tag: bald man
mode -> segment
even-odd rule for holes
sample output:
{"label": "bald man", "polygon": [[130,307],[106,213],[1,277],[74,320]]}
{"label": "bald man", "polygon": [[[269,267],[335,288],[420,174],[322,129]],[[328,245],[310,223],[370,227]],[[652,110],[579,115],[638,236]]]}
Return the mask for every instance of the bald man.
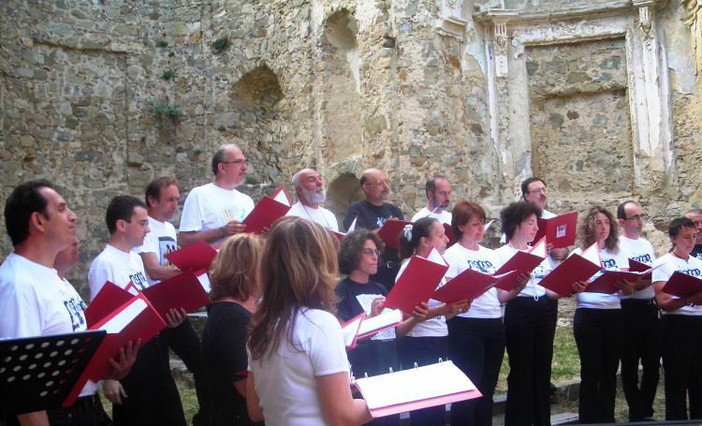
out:
{"label": "bald man", "polygon": [[326,199],[326,193],[321,174],[315,170],[310,168],[306,168],[297,172],[293,177],[293,185],[298,198],[298,202],[294,204],[287,213],[286,216],[296,216],[319,224],[329,230],[338,232],[338,223],[334,213],[320,206]]}
{"label": "bald man", "polygon": [[[354,219],[357,218],[356,227],[374,230],[382,227],[389,218],[404,220],[404,215],[398,206],[385,202],[390,194],[390,184],[386,174],[378,169],[372,168],[364,171],[361,176],[360,183],[365,199],[354,202],[349,207],[343,222],[345,229],[349,228]],[[371,278],[385,285],[388,289],[392,287],[400,267],[399,257],[397,251],[386,248],[382,257],[382,261],[378,266],[378,273]]]}

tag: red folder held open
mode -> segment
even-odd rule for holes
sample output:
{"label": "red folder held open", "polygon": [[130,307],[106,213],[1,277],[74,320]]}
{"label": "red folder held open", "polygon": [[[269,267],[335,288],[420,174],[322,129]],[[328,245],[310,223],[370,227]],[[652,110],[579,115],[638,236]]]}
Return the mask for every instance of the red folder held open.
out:
{"label": "red folder held open", "polygon": [[391,309],[399,308],[404,312],[410,314],[416,306],[423,302],[427,302],[442,279],[449,267],[434,248],[431,253],[427,258],[420,257],[415,255],[410,258],[409,263],[397,280],[395,284],[386,298],[384,306]]}
{"label": "red folder held open", "polygon": [[183,308],[187,312],[191,312],[210,303],[208,294],[198,279],[193,271],[189,270],[168,279],[162,281],[143,290],[143,294],[147,296],[148,300],[160,315],[165,318],[166,313],[173,308],[178,309]]}
{"label": "red folder held open", "polygon": [[199,270],[201,269],[208,270],[211,264],[217,255],[217,251],[206,242],[203,240],[188,246],[166,254],[165,258],[182,271],[191,270]]}
{"label": "red folder held open", "polygon": [[[628,259],[629,265],[630,272],[631,271],[638,272],[642,272],[647,271],[651,269],[651,266],[645,263],[643,263],[631,258]],[[640,279],[650,279],[650,276],[645,276]]]}
{"label": "red folder held open", "polygon": [[246,225],[245,232],[259,234],[265,229],[270,226],[278,219],[284,216],[291,207],[291,203],[290,199],[285,191],[283,186],[280,186],[272,196],[264,196],[242,222]]}
{"label": "red folder held open", "polygon": [[412,222],[394,219],[388,219],[384,224],[378,231],[378,235],[382,240],[388,248],[395,250],[399,250],[399,240],[400,234],[403,229],[406,225],[411,225]]}
{"label": "red folder held open", "polygon": [[546,247],[545,238],[538,241],[530,250],[525,252],[519,251],[500,267],[495,273],[497,275],[505,273],[514,270],[518,271],[518,275],[525,273],[529,273],[539,265],[546,258]]}
{"label": "red folder held open", "polygon": [[605,270],[600,276],[595,279],[586,287],[585,292],[592,292],[610,294],[614,294],[619,290],[616,285],[617,282],[624,281],[636,282],[651,276],[652,272],[655,268],[647,267],[649,268],[641,272],[627,271],[613,271]]}
{"label": "red folder held open", "polygon": [[540,285],[565,297],[572,296],[572,285],[579,281],[586,281],[601,269],[597,244],[596,242],[581,255],[577,254],[572,254],[541,280]]}
{"label": "red folder held open", "polygon": [[487,274],[471,269],[466,269],[458,275],[450,280],[433,294],[432,298],[445,303],[450,303],[470,299],[475,299],[502,282],[509,282],[516,277],[518,271],[510,271],[504,274],[496,275]]}
{"label": "red folder held open", "polygon": [[112,368],[109,362],[109,358],[116,358],[121,348],[131,341],[135,342],[140,338],[143,344],[152,338],[166,327],[166,323],[149,302],[143,294],[138,294],[120,306],[111,313],[92,326],[89,330],[105,330],[107,334],[100,346],[82,374],[64,406],[68,406],[73,403],[88,380],[95,382],[101,380],[109,374]]}
{"label": "red folder held open", "polygon": [[135,297],[130,292],[109,281],[107,281],[100,290],[92,302],[88,306],[84,312],[88,329],[110,314],[125,303]]}
{"label": "red folder held open", "polygon": [[702,279],[677,271],[676,270],[671,276],[661,291],[668,294],[682,298],[690,297],[702,291]]}
{"label": "red folder held open", "polygon": [[575,211],[547,219],[538,218],[538,225],[539,229],[534,241],[538,241],[545,236],[547,244],[552,244],[553,248],[561,248],[573,245],[575,241],[577,221],[578,214]]}

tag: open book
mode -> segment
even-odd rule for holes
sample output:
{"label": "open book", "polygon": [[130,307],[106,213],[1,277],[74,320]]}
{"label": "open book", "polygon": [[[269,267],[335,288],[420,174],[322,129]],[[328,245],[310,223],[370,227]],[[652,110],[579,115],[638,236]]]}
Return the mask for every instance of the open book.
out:
{"label": "open book", "polygon": [[354,348],[358,340],[370,337],[385,330],[396,326],[402,322],[402,313],[400,310],[386,309],[381,314],[371,317],[367,316],[365,312],[357,316],[345,323],[342,327],[342,332],[344,336],[345,344],[347,348]]}
{"label": "open book", "polygon": [[374,418],[430,407],[481,397],[482,395],[468,377],[449,360],[435,364],[366,378],[357,379],[355,383],[366,402],[371,413]]}
{"label": "open book", "polygon": [[264,196],[242,222],[246,225],[245,232],[258,234],[271,225],[278,219],[286,215],[292,204],[282,184],[272,196]]}

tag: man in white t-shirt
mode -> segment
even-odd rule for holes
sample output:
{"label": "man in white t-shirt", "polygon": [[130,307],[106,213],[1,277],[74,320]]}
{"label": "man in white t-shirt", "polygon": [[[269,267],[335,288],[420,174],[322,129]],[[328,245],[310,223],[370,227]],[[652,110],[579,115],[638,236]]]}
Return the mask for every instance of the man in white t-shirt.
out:
{"label": "man in white t-shirt", "polygon": [[246,159],[239,147],[233,144],[223,146],[213,155],[211,165],[215,178],[214,182],[193,188],[188,195],[185,201],[182,213],[178,237],[178,243],[182,248],[198,241],[203,240],[213,245],[221,244],[225,238],[236,233],[245,232],[245,225],[241,223],[253,209],[254,205],[253,200],[248,196],[236,190],[244,181],[247,168]]}
{"label": "man in white t-shirt", "polygon": [[695,246],[693,250],[690,254],[698,259],[702,259],[702,209],[697,208],[693,208],[686,213],[685,216],[694,222],[697,230],[696,241]]}
{"label": "man in white t-shirt", "polygon": [[[66,202],[47,180],[37,180],[23,183],[16,187],[7,199],[4,212],[7,231],[15,251],[8,256],[0,267],[0,310],[2,317],[0,324],[0,338],[15,338],[68,333],[87,330],[84,312],[85,304],[72,286],[60,277],[54,266],[60,252],[70,248],[75,239],[77,217],[68,207]],[[86,425],[95,424],[99,410],[94,395],[97,387],[89,382],[83,389],[74,407],[42,411],[21,414],[16,417],[24,425],[47,425],[51,421],[68,418]],[[124,355],[113,362],[111,377],[120,378],[127,374],[136,358],[136,353],[129,344]],[[8,416],[13,416],[12,407],[6,407]],[[11,423],[15,418],[7,418]]]}
{"label": "man in white t-shirt", "polygon": [[[148,223],[150,231],[144,239],[144,244],[132,250],[139,254],[143,262],[149,284],[154,285],[163,280],[173,277],[181,272],[167,261],[165,255],[177,249],[177,235],[174,226],[168,221],[172,219],[177,209],[180,198],[180,194],[175,178],[166,176],[152,180],[147,187],[145,193],[145,199],[148,210]],[[209,399],[206,385],[203,380],[204,376],[202,359],[201,342],[187,317],[182,324],[174,328],[170,328],[161,333],[161,337],[167,340],[168,345],[183,361],[188,369],[193,375],[199,406],[199,412],[194,415],[193,422],[195,426],[208,424],[209,406]]]}
{"label": "man in white t-shirt", "polygon": [[[622,334],[624,341],[622,346],[621,363],[622,384],[629,408],[629,422],[652,420],[653,412],[653,403],[659,379],[660,359],[660,323],[658,306],[655,302],[655,292],[650,279],[635,283],[635,292],[629,295],[621,295],[621,306],[624,319],[623,323],[628,325],[628,331]],[[650,242],[641,237],[645,218],[642,207],[636,201],[626,201],[619,204],[617,211],[617,220],[623,233],[619,238],[619,247],[627,257],[652,266],[655,257],[654,250]],[[639,384],[639,361],[642,367],[642,378]]]}
{"label": "man in white t-shirt", "polygon": [[326,202],[326,193],[321,174],[315,170],[310,168],[306,168],[299,171],[294,175],[292,180],[295,191],[298,197],[298,202],[292,205],[286,216],[296,216],[319,224],[326,229],[338,232],[338,223],[334,214],[330,211],[320,206],[320,204]]}
{"label": "man in white t-shirt", "polygon": [[[524,200],[535,204],[542,210],[541,219],[549,219],[554,217],[557,215],[545,209],[548,203],[548,189],[544,180],[538,177],[530,177],[523,181],[521,185],[522,196]],[[549,250],[549,256],[555,261],[563,261],[567,256],[568,252],[568,248],[553,248]]]}
{"label": "man in white t-shirt", "polygon": [[419,219],[425,217],[432,217],[447,225],[451,225],[452,215],[447,210],[450,203],[452,188],[451,184],[445,176],[437,175],[426,181],[425,192],[427,200],[427,206],[423,208],[412,217],[411,221],[415,222]]}
{"label": "man in white t-shirt", "polygon": [[[130,374],[120,381],[105,380],[103,386],[104,395],[113,403],[113,421],[115,426],[123,425],[164,423],[164,424],[185,426],[185,419],[177,388],[170,371],[167,345],[158,335],[144,344]],[[105,248],[92,262],[89,270],[88,277],[91,295],[91,300],[95,298],[107,280],[125,289],[131,282],[141,291],[149,286],[141,257],[131,250],[142,245],[149,230],[146,206],[141,200],[131,196],[117,196],[109,203],[106,214],[106,222],[110,234],[110,238]],[[185,311],[172,309],[165,317],[169,327],[175,328],[185,320]]]}

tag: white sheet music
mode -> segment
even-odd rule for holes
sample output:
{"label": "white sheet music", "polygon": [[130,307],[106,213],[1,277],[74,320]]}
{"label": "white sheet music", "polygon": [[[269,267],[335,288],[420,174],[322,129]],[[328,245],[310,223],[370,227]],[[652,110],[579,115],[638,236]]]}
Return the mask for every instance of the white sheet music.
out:
{"label": "white sheet music", "polygon": [[342,333],[344,341],[346,347],[350,347],[359,331],[362,322],[364,317],[359,317],[355,320],[345,325],[342,329]]}
{"label": "white sheet music", "polygon": [[278,202],[284,205],[289,206],[290,206],[290,201],[283,187],[281,187],[279,191],[277,191],[276,195],[275,193],[273,199]]}
{"label": "white sheet music", "polygon": [[210,292],[211,288],[211,286],[209,278],[207,273],[200,274],[197,278],[204,290],[208,293]]}
{"label": "white sheet music", "polygon": [[379,408],[418,401],[475,390],[475,386],[465,374],[450,361],[446,361],[435,364],[367,378],[357,379],[356,383],[368,405],[371,410]]}
{"label": "white sheet music", "polygon": [[402,321],[402,313],[399,309],[389,310],[391,309],[386,309],[379,315],[372,317],[366,317],[361,323],[358,333],[360,336],[389,326],[393,324],[397,324]]}

